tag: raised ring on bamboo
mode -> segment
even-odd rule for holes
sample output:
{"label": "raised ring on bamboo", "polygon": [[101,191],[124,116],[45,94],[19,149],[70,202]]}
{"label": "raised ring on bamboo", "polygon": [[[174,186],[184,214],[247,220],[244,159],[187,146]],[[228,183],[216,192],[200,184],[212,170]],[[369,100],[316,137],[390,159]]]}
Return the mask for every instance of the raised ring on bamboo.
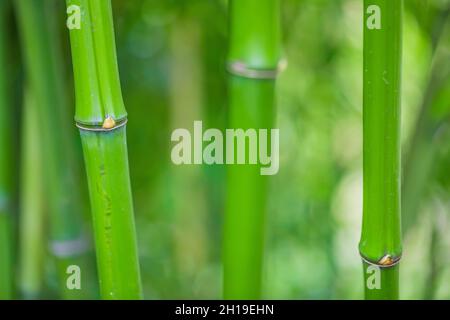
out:
{"label": "raised ring on bamboo", "polygon": [[397,256],[393,256],[389,254],[384,255],[381,259],[376,262],[370,260],[365,257],[364,256],[364,255],[360,253],[360,255],[363,261],[370,265],[376,266],[382,268],[388,268],[392,267],[396,265],[400,262],[402,256],[401,255]]}
{"label": "raised ring on bamboo", "polygon": [[232,74],[235,75],[247,78],[256,79],[276,79],[279,74],[286,68],[287,64],[286,60],[281,60],[276,68],[270,69],[257,69],[249,67],[244,62],[240,61],[232,61],[227,64],[227,71]]}
{"label": "raised ring on bamboo", "polygon": [[121,120],[117,122],[112,119],[111,117],[107,117],[101,126],[97,125],[87,125],[76,121],[76,125],[80,130],[98,132],[106,132],[114,130],[122,127],[125,126],[128,121],[128,119],[126,118]]}

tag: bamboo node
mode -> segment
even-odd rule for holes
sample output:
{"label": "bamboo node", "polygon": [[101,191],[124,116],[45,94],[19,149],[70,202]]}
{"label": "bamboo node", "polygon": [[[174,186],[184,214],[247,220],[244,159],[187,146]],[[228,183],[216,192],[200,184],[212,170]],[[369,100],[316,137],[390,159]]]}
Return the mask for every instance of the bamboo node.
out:
{"label": "bamboo node", "polygon": [[76,126],[81,130],[85,131],[104,132],[111,131],[122,127],[125,126],[128,120],[126,118],[116,122],[112,117],[108,116],[104,121],[102,125],[91,125],[78,122],[76,122]]}
{"label": "bamboo node", "polygon": [[114,119],[110,116],[108,116],[104,121],[102,125],[102,128],[105,129],[113,129],[116,125],[116,123]]}
{"label": "bamboo node", "polygon": [[232,61],[227,64],[227,71],[232,74],[235,75],[247,78],[256,79],[263,79],[269,80],[276,79],[279,74],[286,68],[287,64],[286,60],[282,59],[278,64],[279,65],[275,68],[261,69],[257,69],[250,67],[242,61]]}
{"label": "bamboo node", "polygon": [[384,255],[383,257],[376,262],[370,260],[365,257],[363,256],[365,255],[360,254],[362,259],[362,260],[368,264],[376,266],[383,268],[387,268],[392,267],[396,265],[400,262],[401,256],[393,256],[389,254]]}
{"label": "bamboo node", "polygon": [[394,261],[394,259],[388,254],[381,258],[378,262],[380,265],[387,266],[392,265]]}

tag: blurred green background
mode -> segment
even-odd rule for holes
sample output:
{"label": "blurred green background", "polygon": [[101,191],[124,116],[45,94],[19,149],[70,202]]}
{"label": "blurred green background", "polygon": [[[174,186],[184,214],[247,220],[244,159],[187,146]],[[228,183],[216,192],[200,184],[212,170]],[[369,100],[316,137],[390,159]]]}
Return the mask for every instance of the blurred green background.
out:
{"label": "blurred green background", "polygon": [[[221,299],[221,231],[224,206],[225,166],[174,166],[170,159],[172,129],[181,127],[191,129],[195,120],[203,120],[205,127],[225,128],[227,105],[227,75],[225,68],[227,45],[227,0],[113,0],[116,40],[124,100],[129,114],[128,141],[131,174],[144,295],[145,299]],[[280,172],[271,179],[264,274],[264,297],[270,299],[361,299],[363,295],[362,269],[358,251],[362,211],[362,0],[282,0],[284,54],[289,64],[277,81],[277,126],[280,130]],[[401,299],[450,299],[450,0],[405,0],[402,133],[403,145],[403,213],[404,253],[401,266]],[[60,16],[67,74],[72,75],[67,32],[64,28],[65,10],[63,1],[55,9]],[[18,88],[22,81],[20,60],[16,59]],[[70,96],[73,97],[73,80],[67,80]]]}

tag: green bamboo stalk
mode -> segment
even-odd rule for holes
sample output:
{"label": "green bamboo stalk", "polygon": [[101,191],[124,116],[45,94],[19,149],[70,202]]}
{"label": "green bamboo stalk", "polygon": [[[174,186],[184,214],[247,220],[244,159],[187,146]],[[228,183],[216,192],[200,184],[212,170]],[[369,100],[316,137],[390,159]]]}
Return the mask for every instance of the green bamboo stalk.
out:
{"label": "green bamboo stalk", "polygon": [[[17,0],[15,2],[28,80],[32,94],[36,101],[37,117],[34,121],[38,122],[42,143],[45,180],[44,178],[45,193],[48,198],[50,227],[50,242],[49,247],[56,263],[59,288],[62,297],[69,299],[90,298],[87,282],[89,278],[89,269],[86,238],[82,217],[82,204],[80,200],[80,190],[76,183],[74,166],[73,140],[70,134],[70,118],[63,86],[64,78],[58,38],[52,23],[54,18],[52,8],[53,0]],[[67,269],[73,265],[79,266],[82,272],[80,290],[70,290],[67,285]]]}
{"label": "green bamboo stalk", "polygon": [[[273,127],[275,115],[275,79],[278,71],[280,58],[280,33],[279,0],[260,1],[256,0],[231,0],[229,24],[230,28],[229,69],[229,103],[228,128],[257,129],[269,129]],[[227,192],[224,225],[224,246],[223,259],[224,269],[224,299],[261,299],[264,241],[264,223],[266,212],[267,185],[268,176],[261,176],[259,165],[235,165],[227,166]]]}
{"label": "green bamboo stalk", "polygon": [[9,73],[7,52],[8,44],[7,33],[9,29],[7,26],[9,10],[9,5],[8,1],[0,1],[0,65],[4,67],[0,74],[0,150],[1,154],[0,159],[0,300],[13,298],[13,279],[12,234],[12,195],[13,191],[12,164],[13,153],[12,140],[12,109],[10,91],[7,78]]}
{"label": "green bamboo stalk", "polygon": [[29,90],[25,92],[22,127],[21,188],[20,197],[20,220],[19,228],[20,232],[19,263],[20,268],[18,281],[21,296],[26,299],[38,299],[42,294],[44,278],[43,262],[45,250],[44,219],[45,221],[44,204],[44,192],[42,188],[42,182],[44,177],[42,163],[42,152],[39,126],[36,120],[38,114],[33,95]]}
{"label": "green bamboo stalk", "polygon": [[111,3],[107,1],[89,0],[67,0],[67,6],[81,9],[81,22],[80,29],[71,29],[70,33],[76,92],[76,113],[75,117],[81,136],[88,179],[93,216],[95,239],[101,294],[103,299],[138,299],[142,296],[130,181],[126,139],[126,127],[127,115],[122,99],[116,54]]}
{"label": "green bamboo stalk", "polygon": [[399,268],[398,263],[402,253],[400,215],[400,113],[401,108],[400,93],[401,89],[402,21],[403,0],[364,0],[364,78],[363,119],[364,154],[363,177],[363,219],[361,239],[359,248],[363,261],[366,299],[399,299]]}

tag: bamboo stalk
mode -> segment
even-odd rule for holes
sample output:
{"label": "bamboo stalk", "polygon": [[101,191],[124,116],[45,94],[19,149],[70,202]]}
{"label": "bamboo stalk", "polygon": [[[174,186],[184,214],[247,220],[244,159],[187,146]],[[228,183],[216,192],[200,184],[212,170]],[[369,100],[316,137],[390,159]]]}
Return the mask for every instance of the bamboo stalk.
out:
{"label": "bamboo stalk", "polygon": [[67,0],[67,6],[78,6],[81,10],[81,29],[71,29],[70,33],[76,92],[76,114],[75,118],[81,134],[92,208],[98,269],[100,280],[101,297],[105,299],[141,299],[140,276],[129,172],[126,138],[126,127],[127,115],[122,99],[116,54],[111,5],[110,1],[84,0]]}
{"label": "bamboo stalk", "polygon": [[41,296],[44,282],[44,269],[43,265],[44,261],[45,246],[44,223],[45,218],[44,207],[44,192],[42,186],[43,177],[42,152],[39,126],[36,120],[38,114],[33,95],[28,89],[25,93],[24,104],[22,134],[21,184],[20,201],[20,221],[19,228],[20,232],[19,263],[20,268],[18,281],[21,296],[26,299],[37,299]]}
{"label": "bamboo stalk", "polygon": [[[52,1],[28,0],[17,0],[15,2],[28,80],[32,94],[36,101],[37,117],[34,121],[38,122],[39,131],[42,137],[42,154],[44,158],[44,185],[49,206],[50,234],[50,242],[49,247],[57,267],[59,290],[64,298],[87,298],[91,295],[84,280],[89,279],[89,268],[87,254],[87,246],[82,216],[82,208],[80,190],[76,183],[74,166],[73,141],[70,135],[70,118],[68,112],[68,107],[64,93],[61,60],[58,38],[53,25],[53,17],[50,5],[56,3]],[[67,270],[72,265],[77,265],[82,271],[82,285],[80,290],[70,290],[67,286]]]}
{"label": "bamboo stalk", "polygon": [[402,20],[403,0],[364,0],[364,7],[365,16],[364,23],[364,72],[363,133],[364,140],[363,153],[364,157],[363,174],[363,219],[361,239],[359,249],[363,259],[366,299],[397,299],[399,295],[399,268],[398,263],[402,253],[400,218],[400,111],[402,36]]}
{"label": "bamboo stalk", "polygon": [[13,245],[12,240],[12,195],[13,191],[12,174],[13,149],[12,142],[12,109],[10,91],[8,84],[8,59],[7,54],[8,42],[7,35],[9,28],[7,27],[9,8],[9,1],[2,1],[0,4],[0,65],[4,67],[0,74],[0,150],[1,154],[0,159],[0,299],[11,299],[13,296],[13,265],[12,249]]}
{"label": "bamboo stalk", "polygon": [[[257,129],[270,129],[274,124],[275,79],[279,68],[280,50],[279,0],[260,1],[256,0],[232,0],[229,9],[230,42],[228,71],[230,71],[229,82],[229,103],[228,128]],[[224,299],[261,299],[264,240],[264,223],[266,212],[267,184],[268,180],[267,176],[261,176],[259,165],[228,165],[227,170],[227,200],[224,223],[224,250],[223,254],[224,272]]]}

